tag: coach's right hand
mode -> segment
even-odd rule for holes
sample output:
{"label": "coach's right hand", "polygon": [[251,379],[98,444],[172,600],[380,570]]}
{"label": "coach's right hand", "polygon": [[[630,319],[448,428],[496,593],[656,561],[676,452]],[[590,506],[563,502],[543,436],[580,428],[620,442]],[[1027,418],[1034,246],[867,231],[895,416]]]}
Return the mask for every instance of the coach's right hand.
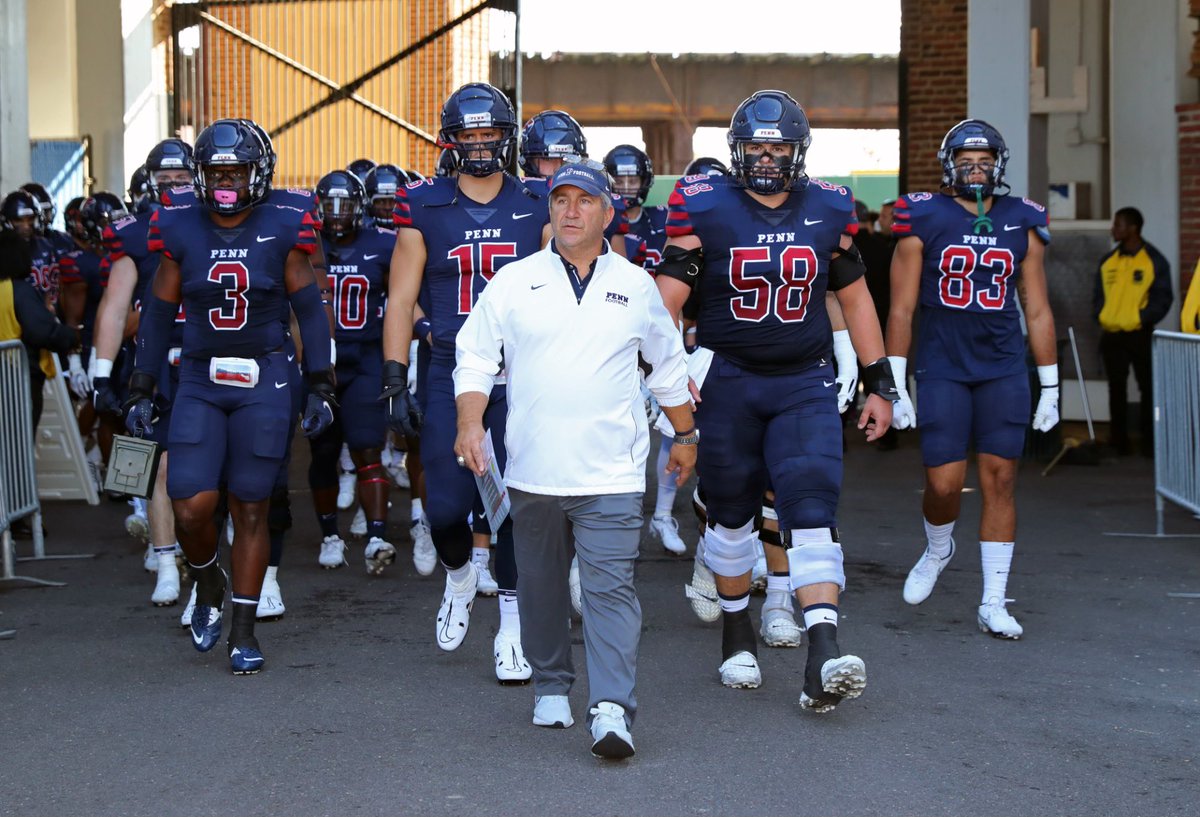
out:
{"label": "coach's right hand", "polygon": [[907,391],[906,369],[907,359],[899,356],[888,356],[893,375],[896,384],[897,398],[893,406],[893,415],[892,426],[898,430],[905,430],[916,426],[915,408]]}
{"label": "coach's right hand", "polygon": [[388,422],[391,429],[406,436],[417,436],[422,423],[423,416],[415,398],[408,388],[408,366],[393,360],[388,360],[383,363],[382,390],[379,400],[387,400]]}

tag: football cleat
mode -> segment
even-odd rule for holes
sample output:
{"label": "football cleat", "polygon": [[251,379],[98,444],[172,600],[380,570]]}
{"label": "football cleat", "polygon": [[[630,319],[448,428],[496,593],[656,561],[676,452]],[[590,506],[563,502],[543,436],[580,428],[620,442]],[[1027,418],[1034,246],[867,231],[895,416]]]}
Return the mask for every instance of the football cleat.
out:
{"label": "football cleat", "polygon": [[385,567],[393,563],[396,555],[394,547],[389,543],[377,537],[372,537],[368,542],[365,549],[365,561],[368,574],[373,575],[381,575]]}
{"label": "football cleat", "polygon": [[601,701],[588,712],[592,715],[591,732],[593,739],[591,751],[594,756],[604,759],[618,760],[630,757],[635,753],[633,742],[625,720],[625,709],[618,704]]}
{"label": "football cleat", "polygon": [[176,561],[174,551],[160,554],[156,554],[157,572],[156,585],[151,597],[152,604],[157,607],[174,606],[178,601],[180,590],[180,576]]}
{"label": "football cleat", "polygon": [[977,621],[981,630],[997,638],[1016,640],[1020,638],[1023,633],[1023,628],[1007,610],[1005,605],[1012,599],[1002,599],[993,597],[978,607]]}
{"label": "football cleat", "polygon": [[487,564],[480,562],[475,562],[475,566],[478,574],[477,589],[477,594],[482,596],[491,597],[496,596],[499,590],[497,581],[493,577]]}
{"label": "football cleat", "polygon": [[180,617],[180,626],[184,629],[190,629],[194,611],[196,605],[197,591],[194,583],[190,593],[189,599]]}
{"label": "football cleat", "polygon": [[568,579],[569,589],[569,594],[572,607],[576,614],[582,616],[582,595],[578,560],[577,555],[571,562]]}
{"label": "football cleat", "polygon": [[407,452],[393,451],[392,456],[389,462],[384,463],[386,470],[395,486],[400,489],[406,490],[411,489],[411,484],[406,465]]}
{"label": "football cleat", "polygon": [[519,685],[528,683],[532,676],[532,671],[524,656],[519,633],[511,634],[502,631],[497,634],[494,640],[494,655],[496,663],[496,676],[499,683],[503,685]]}
{"label": "football cleat", "polygon": [[477,582],[477,572],[474,564],[467,562],[470,569],[470,575],[466,588],[458,589],[453,586],[451,578],[447,576],[444,594],[437,616],[436,639],[438,647],[445,651],[452,651],[458,648],[464,640],[469,628],[471,611],[476,592]]}
{"label": "football cleat", "polygon": [[694,561],[693,574],[691,582],[685,585],[685,594],[688,599],[695,614],[702,621],[708,623],[715,622],[720,616],[719,598],[716,589],[714,575],[703,562],[702,549],[698,547]]}
{"label": "football cleat", "polygon": [[763,551],[761,542],[757,542],[757,546],[759,554],[752,569],[750,590],[752,594],[760,594],[765,592],[767,584],[768,570],[765,555]]}
{"label": "football cleat", "polygon": [[276,620],[282,617],[286,611],[281,595],[281,591],[274,568],[268,567],[260,593],[256,611],[256,620]]}
{"label": "football cleat", "polygon": [[214,607],[197,602],[194,607],[190,623],[193,644],[197,651],[206,652],[212,649],[220,640],[222,625],[222,603],[228,581],[225,577],[221,593],[221,601]]}
{"label": "football cleat", "polygon": [[651,518],[650,527],[651,535],[660,539],[664,548],[669,552],[676,555],[683,555],[686,551],[686,545],[678,535],[678,521],[672,516],[655,516]]}
{"label": "football cleat", "polygon": [[437,553],[432,538],[430,526],[423,517],[412,522],[410,528],[410,534],[413,540],[413,565],[420,576],[428,576],[432,574],[436,566],[437,560]]}
{"label": "football cleat", "polygon": [[151,543],[147,542],[147,544],[143,559],[143,567],[146,572],[157,572],[159,564],[158,558]]}
{"label": "football cleat", "polygon": [[728,687],[750,689],[758,688],[762,682],[761,672],[756,657],[748,651],[739,651],[723,662],[719,669],[722,684]]}
{"label": "football cleat", "polygon": [[365,537],[367,533],[367,522],[364,509],[360,505],[352,521],[349,530],[350,536],[361,537]]}
{"label": "football cleat", "polygon": [[841,702],[859,697],[865,689],[867,679],[865,665],[861,658],[851,655],[830,658],[822,660],[810,652],[806,672],[806,681],[799,703],[802,708],[811,709],[818,713],[829,713]]}
{"label": "football cleat", "polygon": [[251,639],[254,643],[235,646],[230,643],[229,648],[229,654],[232,671],[234,675],[248,675],[255,674],[262,670],[265,664],[265,659],[255,639]]}
{"label": "football cleat", "polygon": [[574,723],[569,704],[568,695],[543,695],[536,696],[532,721],[534,725],[553,728],[569,728]]}
{"label": "football cleat", "polygon": [[920,604],[929,597],[941,573],[954,555],[955,549],[953,540],[951,540],[951,551],[944,559],[933,554],[927,547],[918,561],[910,571],[906,579],[903,590],[903,597],[906,602],[912,605]]}
{"label": "football cleat", "polygon": [[[126,518],[124,522],[125,528],[128,534],[136,540],[147,542],[149,548],[150,526],[146,510],[147,506],[146,499],[134,498],[128,502],[134,510]],[[156,568],[156,562],[154,567],[149,566],[151,559],[148,554],[146,570],[153,572]]]}
{"label": "football cleat", "polygon": [[803,627],[799,626],[795,620],[793,608],[786,603],[786,598],[783,606],[770,606],[764,605],[761,616],[760,634],[764,643],[769,647],[780,648],[798,647],[802,644],[804,631]]}
{"label": "football cleat", "polygon": [[347,564],[345,554],[347,547],[345,543],[338,535],[324,537],[321,544],[318,561],[321,566],[327,569],[335,569]]}
{"label": "football cleat", "polygon": [[337,508],[340,510],[347,510],[353,506],[356,496],[356,483],[357,477],[356,473],[342,471],[338,477],[338,483]]}

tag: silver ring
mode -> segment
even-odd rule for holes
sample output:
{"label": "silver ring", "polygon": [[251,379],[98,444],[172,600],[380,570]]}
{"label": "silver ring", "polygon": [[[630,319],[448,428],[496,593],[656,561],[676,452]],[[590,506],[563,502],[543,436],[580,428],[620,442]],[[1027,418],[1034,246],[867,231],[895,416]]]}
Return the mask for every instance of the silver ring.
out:
{"label": "silver ring", "polygon": [[466,462],[465,457],[459,455],[456,459],[458,466],[465,466]]}

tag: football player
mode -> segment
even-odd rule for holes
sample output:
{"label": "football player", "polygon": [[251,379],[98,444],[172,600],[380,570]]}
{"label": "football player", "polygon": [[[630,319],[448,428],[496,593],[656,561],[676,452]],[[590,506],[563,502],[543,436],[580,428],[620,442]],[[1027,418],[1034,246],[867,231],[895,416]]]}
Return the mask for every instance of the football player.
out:
{"label": "football player", "polygon": [[723,617],[721,680],[730,687],[757,687],[761,682],[754,631],[747,610],[763,495],[773,486],[781,539],[788,547],[790,582],[803,612],[809,644],[801,706],[824,712],[861,693],[866,683],[865,663],[855,655],[842,656],[837,642],[839,592],[846,582],[835,520],[841,481],[842,439],[831,363],[832,329],[825,302],[826,290],[834,291],[867,367],[867,403],[857,423],[872,441],[890,425],[893,385],[874,308],[851,239],[856,227],[853,200],[848,189],[808,178],[804,165],[811,134],[806,115],[792,97],[782,91],[760,91],[743,102],[734,113],[728,133],[732,175],[680,181],[671,197],[667,241],[656,279],[668,309],[677,316],[694,287],[698,293],[699,344],[714,353],[695,413],[702,440],[697,469],[706,493],[708,525],[704,538],[706,563],[715,575]]}
{"label": "football player", "polygon": [[[52,310],[56,308],[60,293],[60,276],[58,264],[58,252],[48,239],[41,234],[41,210],[34,195],[23,189],[10,192],[0,204],[0,218],[5,228],[13,231],[27,244],[32,260],[30,282]],[[35,388],[40,388],[40,384],[34,384]]]}
{"label": "football player", "polygon": [[186,316],[171,427],[172,466],[167,481],[181,544],[196,579],[197,596],[190,627],[196,650],[209,651],[221,639],[223,602],[229,582],[220,567],[217,531],[213,521],[222,475],[226,477],[235,533],[232,555],[232,620],[227,648],[234,674],[252,674],[261,670],[265,660],[253,631],[269,555],[268,505],[290,442],[292,398],[288,384],[294,372],[284,350],[285,330],[280,317],[288,301],[295,312],[304,344],[309,394],[302,423],[306,435],[319,435],[332,423],[335,401],[329,325],[309,259],[315,244],[314,220],[308,211],[267,203],[269,179],[265,171],[268,149],[254,128],[241,119],[216,121],[198,135],[193,162],[198,206],[161,208],[151,216],[150,248],[162,256],[139,328],[137,359],[126,402],[126,425],[132,433],[144,433],[153,425],[153,396],[171,325],[182,304]]}
{"label": "football player", "polygon": [[[1041,390],[1032,426],[1046,432],[1058,422],[1059,385],[1053,316],[1048,303],[1043,258],[1050,237],[1046,208],[1030,200],[1008,196],[1004,175],[1009,153],[1000,132],[983,120],[967,119],[948,130],[937,156],[944,174],[940,193],[911,193],[896,200],[892,233],[898,239],[892,264],[887,346],[901,394],[896,406],[896,428],[918,425],[925,473],[923,508],[927,547],[906,579],[902,597],[910,604],[920,604],[930,595],[939,575],[954,554],[953,530],[959,514],[968,447],[975,446],[983,504],[979,532],[984,588],[976,619],[981,630],[999,638],[1018,639],[1024,630],[1006,608],[1006,587],[1014,547],[1016,520],[1014,481],[1030,418],[1031,399],[1018,296],[1021,301]],[[904,384],[916,306],[921,316],[914,375],[919,387],[921,410],[917,416]]]}
{"label": "football player", "polygon": [[[549,238],[547,202],[505,172],[516,148],[517,125],[513,106],[501,91],[485,83],[469,83],[453,92],[442,107],[439,142],[454,154],[458,177],[429,179],[403,187],[396,198],[397,241],[392,258],[384,333],[383,399],[388,399],[392,429],[412,435],[419,426],[427,495],[425,509],[431,525],[433,541],[447,574],[445,593],[437,615],[436,642],[442,650],[456,650],[466,635],[479,577],[472,560],[472,530],[466,519],[474,508],[483,512],[473,475],[455,459],[456,415],[452,374],[455,364],[455,338],[483,287],[507,263],[537,251]],[[506,519],[498,531],[496,566],[501,622],[494,646],[497,677],[502,682],[526,682],[532,674],[521,649],[511,520]],[[408,388],[408,358],[419,298],[432,343],[429,369],[421,387],[422,403],[419,407]],[[503,439],[506,408],[504,386],[496,387],[485,416],[501,470],[505,462]]]}
{"label": "football player", "polygon": [[37,223],[37,233],[48,240],[53,248],[60,254],[67,252],[74,249],[74,243],[69,234],[54,228],[53,224],[57,214],[56,206],[52,197],[44,186],[35,182],[28,182],[20,188],[33,196],[38,205],[39,215]]}

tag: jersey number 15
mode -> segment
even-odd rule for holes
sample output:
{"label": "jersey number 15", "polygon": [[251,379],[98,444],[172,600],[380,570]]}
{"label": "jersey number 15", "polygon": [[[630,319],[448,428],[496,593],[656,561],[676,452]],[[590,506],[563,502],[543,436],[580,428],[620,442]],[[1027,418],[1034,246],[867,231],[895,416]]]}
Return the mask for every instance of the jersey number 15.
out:
{"label": "jersey number 15", "polygon": [[447,253],[447,257],[457,263],[459,278],[458,315],[469,315],[475,300],[474,293],[474,280],[476,274],[480,275],[486,284],[495,274],[496,260],[514,258],[517,254],[516,244],[512,242],[486,242],[477,244],[469,243],[458,245]]}

